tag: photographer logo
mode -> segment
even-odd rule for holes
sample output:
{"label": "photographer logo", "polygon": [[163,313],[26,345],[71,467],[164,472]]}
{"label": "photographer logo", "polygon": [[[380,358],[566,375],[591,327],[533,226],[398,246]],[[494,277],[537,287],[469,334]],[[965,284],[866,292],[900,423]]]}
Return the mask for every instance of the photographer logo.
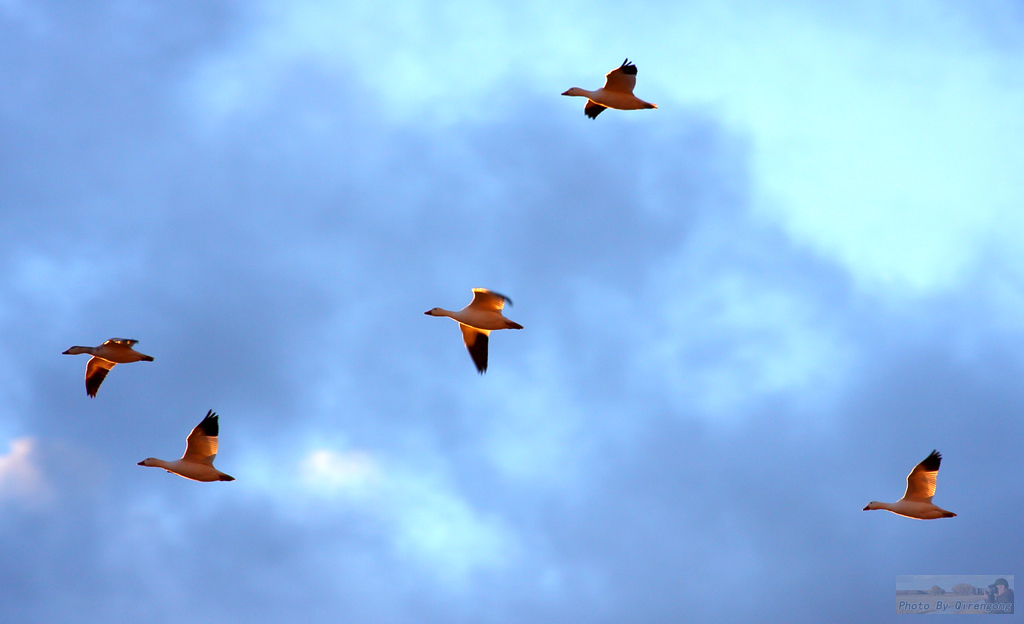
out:
{"label": "photographer logo", "polygon": [[897,614],[1001,614],[1012,615],[1014,611],[1013,575],[912,575],[896,577],[896,592]]}

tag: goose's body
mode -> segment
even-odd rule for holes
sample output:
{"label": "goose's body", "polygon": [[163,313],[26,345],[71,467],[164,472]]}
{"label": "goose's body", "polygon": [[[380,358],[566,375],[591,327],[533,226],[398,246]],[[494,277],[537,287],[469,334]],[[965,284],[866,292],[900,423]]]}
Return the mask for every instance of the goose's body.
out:
{"label": "goose's body", "polygon": [[657,105],[643,101],[633,95],[633,91],[636,81],[637,67],[626,59],[622,65],[606,74],[606,81],[604,87],[595,91],[591,91],[575,87],[569,89],[561,95],[586,97],[588,101],[585,107],[585,114],[592,119],[596,118],[606,107],[621,110],[656,109]]}
{"label": "goose's body", "polygon": [[136,351],[132,348],[138,341],[133,339],[112,338],[97,347],[74,346],[66,350],[63,354],[75,355],[80,354],[88,354],[94,356],[88,361],[85,378],[86,389],[88,396],[95,397],[101,384],[109,371],[117,364],[141,361],[153,361],[154,358]]}
{"label": "goose's body", "polygon": [[504,317],[502,311],[506,302],[512,304],[511,300],[503,295],[481,288],[473,288],[474,298],[472,302],[460,311],[451,311],[440,308],[434,308],[424,313],[427,315],[451,318],[459,323],[465,343],[479,373],[484,374],[487,369],[489,332],[504,329],[522,329],[521,325]]}
{"label": "goose's body", "polygon": [[907,487],[904,497],[894,503],[886,503],[873,501],[864,508],[864,511],[882,509],[903,516],[918,519],[933,519],[955,517],[955,513],[940,508],[931,502],[936,489],[937,475],[941,461],[941,454],[934,450],[929,456],[915,467],[907,477]]}
{"label": "goose's body", "polygon": [[158,467],[188,479],[205,482],[220,481],[234,481],[234,478],[217,470],[213,465],[218,449],[218,438],[219,428],[218,415],[209,410],[207,415],[192,431],[187,439],[187,445],[184,455],[179,460],[167,461],[154,458],[148,458],[138,463],[139,466]]}

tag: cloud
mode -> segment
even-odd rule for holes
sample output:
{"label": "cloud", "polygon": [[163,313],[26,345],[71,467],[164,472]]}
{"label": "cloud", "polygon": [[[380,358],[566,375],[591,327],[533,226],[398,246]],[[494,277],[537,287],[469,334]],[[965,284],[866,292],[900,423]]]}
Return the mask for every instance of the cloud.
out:
{"label": "cloud", "polygon": [[0,501],[14,501],[30,508],[36,508],[53,500],[53,489],[39,465],[40,459],[37,441],[29,436],[12,440],[9,445],[11,450],[5,455],[0,455]]}
{"label": "cloud", "polygon": [[317,449],[309,452],[301,462],[300,469],[302,481],[308,489],[330,495],[336,493],[358,495],[360,491],[377,486],[381,476],[376,463],[369,454],[362,452],[339,453],[325,449]]}
{"label": "cloud", "polygon": [[[396,556],[409,559],[433,571],[437,579],[452,587],[463,585],[474,570],[506,567],[515,553],[515,538],[498,517],[480,511],[444,477],[442,472],[382,461],[363,451],[337,451],[321,448],[308,451],[298,465],[298,479],[309,496],[356,510],[386,533]],[[298,503],[307,507],[318,504],[308,501]]]}
{"label": "cloud", "polygon": [[[6,516],[0,551],[11,598],[0,607],[2,621],[71,621],[84,611],[110,621],[166,620],[277,621],[429,622],[718,621],[730,582],[743,588],[727,606],[735,620],[817,621],[838,603],[849,621],[878,620],[900,566],[1012,568],[1014,548],[991,549],[992,535],[1009,536],[1022,505],[1018,463],[1022,308],[1011,218],[996,232],[996,194],[978,196],[985,208],[912,231],[912,215],[859,201],[895,189],[928,201],[1005,170],[956,178],[945,159],[960,130],[928,139],[929,124],[983,105],[954,91],[985,84],[966,52],[941,54],[919,74],[943,88],[929,104],[927,86],[904,84],[888,65],[906,71],[934,46],[934,29],[910,44],[856,14],[842,27],[833,9],[801,4],[766,11],[743,3],[636,7],[629,24],[569,5],[514,51],[502,37],[523,25],[492,23],[478,33],[455,14],[318,4],[241,11],[216,3],[189,10],[168,4],[137,12],[50,16],[51,39],[3,24],[0,61],[12,68],[1,124],[10,136],[1,173],[13,243],[0,249],[0,303],[9,407],[3,418],[29,434],[2,459],[6,476],[32,469],[61,494],[64,514]],[[491,286],[517,301],[508,314],[527,329],[494,334],[489,374],[477,376],[452,322],[423,317],[425,308],[465,304],[472,286]],[[955,523],[911,523],[860,512],[934,446],[944,453],[941,502],[960,514]],[[610,69],[612,49],[627,48],[658,111],[587,118],[559,91]],[[239,479],[231,484],[199,484],[134,465],[142,457],[180,452],[183,437],[211,406],[222,415],[218,466]],[[118,366],[94,401],[83,396],[81,360],[58,355],[74,342],[95,344],[113,334],[140,338],[155,363]],[[972,226],[999,244],[983,255],[948,233]],[[4,505],[23,504],[22,479],[3,476]],[[41,459],[37,441],[60,437],[74,450]],[[473,16],[510,19],[537,9],[484,7]],[[196,592],[187,569],[207,570],[218,591]],[[870,185],[824,203],[829,184]],[[952,179],[933,187],[909,157]],[[486,36],[479,59],[453,58]],[[450,78],[409,93],[439,68]],[[923,248],[926,240],[949,242],[949,256]],[[1009,485],[1000,497],[988,491],[994,474]],[[909,247],[887,248],[901,232],[913,238]],[[503,98],[516,83],[529,85],[522,98]],[[909,25],[936,24],[912,13]],[[860,178],[836,173],[845,162]]]}
{"label": "cloud", "polygon": [[[847,267],[859,287],[895,297],[955,289],[971,273],[989,244],[991,230],[1020,225],[1013,201],[1024,164],[1015,156],[1024,134],[1024,123],[1016,113],[1023,98],[1018,52],[992,43],[979,23],[1011,6],[1000,2],[968,10],[943,3],[921,2],[905,4],[895,14],[876,6],[857,13],[797,1],[770,9],[740,1],[724,12],[699,3],[692,18],[678,21],[686,34],[664,40],[676,58],[701,59],[687,67],[685,80],[671,80],[672,72],[654,71],[655,79],[681,101],[707,101],[730,125],[751,134],[757,211],[781,224],[794,238]],[[701,36],[697,30],[726,36]]]}

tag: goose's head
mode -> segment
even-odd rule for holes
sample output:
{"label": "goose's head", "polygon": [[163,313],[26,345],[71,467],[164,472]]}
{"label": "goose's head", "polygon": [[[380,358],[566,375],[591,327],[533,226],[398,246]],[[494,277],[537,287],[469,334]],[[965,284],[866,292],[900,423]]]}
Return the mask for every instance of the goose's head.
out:
{"label": "goose's head", "polygon": [[91,347],[74,346],[61,353],[64,354],[70,354],[70,355],[91,353],[92,349]]}
{"label": "goose's head", "polygon": [[143,466],[152,467],[156,466],[156,458],[148,458],[140,462],[136,465]]}
{"label": "goose's head", "polygon": [[563,96],[582,96],[586,97],[587,93],[581,88],[573,87],[562,93]]}
{"label": "goose's head", "polygon": [[423,314],[433,316],[445,316],[444,312],[441,308],[436,307],[427,311]]}
{"label": "goose's head", "polygon": [[864,511],[881,509],[882,508],[880,503],[875,501],[871,501],[863,510]]}

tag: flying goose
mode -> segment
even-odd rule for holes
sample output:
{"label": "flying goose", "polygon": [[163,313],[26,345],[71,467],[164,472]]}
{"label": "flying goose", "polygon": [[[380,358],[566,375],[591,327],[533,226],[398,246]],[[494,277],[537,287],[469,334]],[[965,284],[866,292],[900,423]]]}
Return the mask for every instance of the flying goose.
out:
{"label": "flying goose", "polygon": [[656,109],[657,105],[643,101],[633,95],[633,91],[636,81],[637,69],[635,65],[629,62],[627,58],[622,65],[606,74],[606,81],[604,87],[595,91],[590,91],[575,87],[569,89],[561,95],[568,96],[579,96],[589,98],[585,108],[585,115],[593,120],[606,108],[624,110],[647,109]]}
{"label": "flying goose", "polygon": [[97,347],[73,346],[62,353],[67,355],[88,354],[94,356],[88,361],[85,377],[86,388],[88,396],[95,397],[100,386],[110,369],[119,363],[128,363],[140,361],[153,361],[154,358],[136,351],[132,347],[139,341],[132,339],[112,338]]}
{"label": "flying goose", "polygon": [[489,333],[494,330],[509,329],[522,329],[522,326],[504,317],[501,312],[506,302],[512,306],[512,301],[503,295],[481,288],[473,288],[474,297],[471,303],[459,311],[455,312],[436,307],[426,312],[426,315],[451,318],[459,323],[466,346],[480,374],[486,373],[487,368]]}
{"label": "flying goose", "polygon": [[934,449],[931,454],[918,464],[907,477],[907,488],[903,498],[894,503],[884,503],[872,501],[865,507],[863,511],[882,509],[907,517],[926,520],[931,519],[955,517],[956,514],[937,507],[931,501],[935,492],[937,476],[941,460],[941,454]]}
{"label": "flying goose", "polygon": [[219,429],[218,416],[210,409],[206,416],[192,431],[188,436],[186,449],[182,458],[172,461],[166,461],[154,458],[148,458],[138,463],[139,466],[159,467],[185,478],[203,482],[222,481],[234,481],[234,478],[215,469],[213,465],[218,449],[218,435]]}

